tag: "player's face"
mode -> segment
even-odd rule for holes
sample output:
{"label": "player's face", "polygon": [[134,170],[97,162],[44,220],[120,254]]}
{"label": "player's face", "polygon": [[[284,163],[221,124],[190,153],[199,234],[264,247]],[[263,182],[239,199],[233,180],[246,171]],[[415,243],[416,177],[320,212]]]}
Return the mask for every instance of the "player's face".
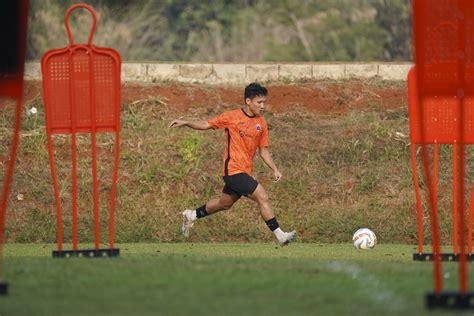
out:
{"label": "player's face", "polygon": [[262,111],[265,109],[266,97],[264,96],[257,96],[253,98],[248,98],[246,99],[246,103],[248,106],[251,112],[255,115],[259,115],[261,111]]}

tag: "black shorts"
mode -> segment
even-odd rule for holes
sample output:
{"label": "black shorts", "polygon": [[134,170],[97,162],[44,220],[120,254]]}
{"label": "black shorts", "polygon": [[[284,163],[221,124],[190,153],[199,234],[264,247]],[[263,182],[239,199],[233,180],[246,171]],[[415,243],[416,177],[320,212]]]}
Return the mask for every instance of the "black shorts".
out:
{"label": "black shorts", "polygon": [[222,192],[231,195],[229,194],[237,195],[239,199],[242,195],[247,196],[255,191],[259,183],[252,177],[245,173],[239,173],[234,175],[228,176],[224,176],[223,178],[225,185]]}

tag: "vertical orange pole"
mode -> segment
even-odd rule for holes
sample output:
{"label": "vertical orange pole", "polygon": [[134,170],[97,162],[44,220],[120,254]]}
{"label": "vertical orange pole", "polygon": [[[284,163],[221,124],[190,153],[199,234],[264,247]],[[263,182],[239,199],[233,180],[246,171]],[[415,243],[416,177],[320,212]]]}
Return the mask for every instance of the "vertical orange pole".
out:
{"label": "vertical orange pole", "polygon": [[91,136],[92,158],[92,164],[93,186],[93,196],[94,218],[94,233],[95,249],[99,250],[99,215],[98,192],[97,165],[97,159],[96,136],[96,111],[95,96],[94,71],[94,60],[93,55],[89,49],[89,80],[91,83],[90,100],[91,122]]}
{"label": "vertical orange pole", "polygon": [[434,148],[433,177],[431,177],[430,170],[429,155],[426,143],[422,145],[422,155],[425,177],[429,193],[429,204],[431,216],[432,245],[434,258],[434,289],[435,293],[439,293],[442,291],[441,264],[440,251],[439,232],[437,212],[437,193],[438,171],[438,145],[435,141]]}
{"label": "vertical orange pole", "polygon": [[[50,127],[52,124],[51,122],[52,118],[51,107],[45,105],[45,117],[47,129],[47,143],[48,149],[51,174],[53,182],[54,193],[56,205],[57,236],[58,251],[62,251],[63,247],[62,220],[61,203],[58,183],[57,172],[55,166],[53,145],[52,134]],[[42,69],[46,69],[46,64],[44,60],[42,60]],[[43,91],[46,91],[46,83],[43,79]]]}
{"label": "vertical orange pole", "polygon": [[71,122],[71,132],[72,166],[72,221],[73,223],[72,228],[72,232],[73,250],[78,250],[77,225],[77,155],[76,132],[76,111],[74,91],[73,85],[74,79],[74,63],[73,59],[74,53],[71,46],[70,48],[69,55],[69,64],[71,77],[70,80],[71,93],[70,94],[70,102],[71,106],[70,110]]}
{"label": "vertical orange pole", "polygon": [[468,245],[468,254],[471,255],[472,255],[472,236],[473,222],[473,218],[474,198],[474,183],[471,187],[471,194],[469,210],[469,214],[467,231],[468,235],[467,239]]}
{"label": "vertical orange pole", "polygon": [[422,255],[423,249],[423,224],[422,213],[421,194],[420,194],[416,162],[416,144],[412,143],[411,146],[411,159],[413,179],[415,190],[416,202],[417,214],[418,236],[418,253]]}
{"label": "vertical orange pole", "polygon": [[19,133],[21,125],[22,96],[22,83],[21,83],[19,92],[17,98],[17,102],[15,108],[15,113],[14,128],[12,138],[12,143],[10,151],[10,158],[8,162],[5,176],[3,184],[0,207],[0,277],[2,272],[4,232],[4,228],[9,195],[11,182],[12,182],[14,168],[18,146],[19,140]]}
{"label": "vertical orange pole", "polygon": [[[120,102],[115,102],[116,106],[114,110],[115,110],[115,139],[114,162],[114,167],[110,200],[109,226],[109,232],[110,248],[113,249],[114,247],[114,228],[115,206],[115,200],[116,186],[118,175],[119,156],[120,150]],[[121,94],[120,90],[121,88],[119,83],[115,91],[115,98],[120,101]],[[120,66],[116,67],[117,76],[120,76]],[[120,59],[117,64],[120,65],[120,61]]]}
{"label": "vertical orange pole", "polygon": [[77,151],[76,138],[76,134],[75,129],[72,135],[72,200],[73,224],[72,231],[73,249],[76,250],[78,249],[77,224]]}
{"label": "vertical orange pole", "polygon": [[435,258],[435,291],[441,292],[442,288],[442,272],[441,268],[440,247],[439,227],[438,220],[438,202],[437,198],[438,192],[437,188],[438,184],[438,166],[439,154],[438,145],[436,142],[434,145],[434,151],[433,174],[432,198],[433,210],[433,241],[434,245],[433,247],[433,251]]}
{"label": "vertical orange pole", "polygon": [[97,165],[96,158],[97,160],[96,146],[96,132],[92,131],[91,135],[92,149],[92,159],[93,187],[94,219],[94,230],[95,248],[99,250],[99,217],[98,194]]}
{"label": "vertical orange pole", "polygon": [[[465,116],[465,101],[464,97],[466,84],[465,79],[465,64],[464,55],[466,51],[466,35],[471,36],[466,34],[465,35],[466,29],[464,15],[462,18],[458,18],[458,32],[459,36],[457,46],[457,51],[460,52],[458,56],[459,78],[458,90],[457,94],[460,99],[460,118],[458,126],[459,126],[460,143],[459,164],[459,175],[458,179],[460,192],[458,205],[459,205],[460,246],[459,267],[459,291],[462,293],[467,293],[467,278],[466,249],[465,245],[466,241],[465,201],[465,138],[464,136],[466,123]],[[458,10],[463,14],[467,13],[468,5],[470,1],[464,0],[460,0],[458,3]]]}
{"label": "vertical orange pole", "polygon": [[18,0],[10,2],[2,7],[3,12],[13,17],[13,20],[5,19],[6,15],[2,14],[3,20],[9,22],[5,24],[10,28],[6,31],[13,35],[11,38],[2,36],[4,44],[4,49],[12,52],[15,57],[12,59],[7,55],[5,62],[0,68],[0,95],[15,98],[16,102],[15,106],[12,139],[8,160],[3,178],[2,192],[0,198],[0,295],[6,295],[8,291],[8,283],[2,281],[3,271],[3,253],[4,233],[10,190],[13,177],[19,142],[20,141],[19,134],[21,128],[23,96],[23,81],[26,38],[27,20],[29,3],[28,0]]}
{"label": "vertical orange pole", "polygon": [[56,170],[54,160],[54,155],[51,132],[49,130],[47,133],[48,150],[50,159],[50,167],[53,183],[54,192],[56,204],[56,208],[57,230],[57,237],[58,251],[62,251],[62,225],[61,204],[59,190]]}
{"label": "vertical orange pole", "polygon": [[453,162],[453,181],[452,179],[453,185],[453,218],[452,216],[453,222],[453,253],[458,255],[458,191],[457,184],[459,180],[458,179],[457,156],[457,144],[456,141],[453,145],[453,152],[452,156]]}

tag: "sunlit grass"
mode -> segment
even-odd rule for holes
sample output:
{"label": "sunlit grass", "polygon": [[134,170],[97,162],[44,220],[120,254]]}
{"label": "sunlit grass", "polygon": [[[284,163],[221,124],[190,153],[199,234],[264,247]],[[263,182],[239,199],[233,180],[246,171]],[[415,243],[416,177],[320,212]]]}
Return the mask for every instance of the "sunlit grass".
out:
{"label": "sunlit grass", "polygon": [[[112,314],[117,315],[195,315],[237,315],[348,315],[356,311],[362,315],[422,315],[426,313],[424,307],[424,294],[432,289],[432,264],[428,262],[412,262],[414,247],[403,245],[377,245],[373,251],[356,251],[351,244],[305,244],[297,243],[281,248],[272,243],[264,244],[235,243],[223,244],[210,243],[145,244],[120,244],[121,254],[119,258],[91,259],[85,258],[51,259],[51,250],[56,248],[51,244],[5,244],[4,276],[11,288],[8,297],[0,297],[0,313],[7,315],[49,315],[53,314],[92,315]],[[457,265],[453,263],[444,264],[443,277],[446,290],[457,290]]]}

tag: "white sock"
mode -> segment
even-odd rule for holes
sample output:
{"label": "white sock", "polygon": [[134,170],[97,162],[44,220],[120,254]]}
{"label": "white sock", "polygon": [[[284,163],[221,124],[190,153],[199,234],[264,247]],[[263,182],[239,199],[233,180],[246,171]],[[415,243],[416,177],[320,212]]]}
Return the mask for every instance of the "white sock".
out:
{"label": "white sock", "polygon": [[192,210],[191,215],[191,217],[190,215],[192,221],[195,221],[197,219],[197,215],[196,210]]}
{"label": "white sock", "polygon": [[275,229],[273,232],[278,240],[280,240],[284,238],[284,234],[286,234],[281,230],[280,226],[279,228]]}

